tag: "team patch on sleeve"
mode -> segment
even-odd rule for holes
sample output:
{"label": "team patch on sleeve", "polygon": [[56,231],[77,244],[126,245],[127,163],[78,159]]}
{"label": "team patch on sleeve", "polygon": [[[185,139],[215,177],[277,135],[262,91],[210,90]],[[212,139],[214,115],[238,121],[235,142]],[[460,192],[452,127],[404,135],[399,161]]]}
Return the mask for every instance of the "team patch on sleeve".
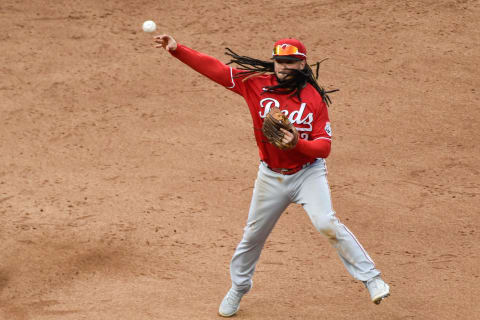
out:
{"label": "team patch on sleeve", "polygon": [[324,129],[327,134],[331,137],[332,136],[332,132],[330,122],[327,122]]}

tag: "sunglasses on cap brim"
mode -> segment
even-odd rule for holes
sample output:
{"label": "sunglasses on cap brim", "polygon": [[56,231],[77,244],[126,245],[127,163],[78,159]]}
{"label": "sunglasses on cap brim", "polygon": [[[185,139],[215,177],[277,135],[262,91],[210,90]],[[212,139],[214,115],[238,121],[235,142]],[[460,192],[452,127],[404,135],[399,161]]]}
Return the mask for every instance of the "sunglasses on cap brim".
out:
{"label": "sunglasses on cap brim", "polygon": [[[298,55],[296,56],[306,57],[306,55],[300,52],[298,48],[292,45],[285,44],[281,44],[274,47],[273,52],[273,58],[289,56],[293,56]],[[301,60],[301,58],[299,58],[291,57],[293,58]]]}

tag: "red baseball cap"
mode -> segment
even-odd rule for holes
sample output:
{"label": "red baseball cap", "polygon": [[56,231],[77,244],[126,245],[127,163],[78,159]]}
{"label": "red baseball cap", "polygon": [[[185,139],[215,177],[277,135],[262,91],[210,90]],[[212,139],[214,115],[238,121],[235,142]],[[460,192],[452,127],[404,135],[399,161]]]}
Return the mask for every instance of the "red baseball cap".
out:
{"label": "red baseball cap", "polygon": [[300,40],[292,38],[284,38],[286,39],[281,39],[275,42],[273,50],[272,59],[298,60],[306,60],[306,56],[307,52],[306,48]]}

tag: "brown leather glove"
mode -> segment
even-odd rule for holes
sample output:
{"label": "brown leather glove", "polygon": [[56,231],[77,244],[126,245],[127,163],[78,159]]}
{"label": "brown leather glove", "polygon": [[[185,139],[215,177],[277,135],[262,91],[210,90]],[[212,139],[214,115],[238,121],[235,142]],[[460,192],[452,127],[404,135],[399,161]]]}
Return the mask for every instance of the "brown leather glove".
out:
{"label": "brown leather glove", "polygon": [[[299,135],[297,130],[285,115],[281,112],[279,108],[272,108],[265,118],[262,127],[262,131],[268,142],[274,145],[278,148],[282,150],[286,150],[294,148],[297,144]],[[282,128],[292,133],[294,137],[291,142],[287,143],[283,142],[284,133],[280,129]]]}

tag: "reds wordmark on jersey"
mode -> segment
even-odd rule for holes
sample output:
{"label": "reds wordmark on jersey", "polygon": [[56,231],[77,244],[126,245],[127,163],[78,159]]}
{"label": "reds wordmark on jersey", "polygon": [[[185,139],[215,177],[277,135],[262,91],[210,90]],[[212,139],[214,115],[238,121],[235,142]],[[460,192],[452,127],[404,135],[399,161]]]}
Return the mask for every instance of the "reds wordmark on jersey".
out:
{"label": "reds wordmark on jersey", "polygon": [[[289,110],[281,110],[288,118],[291,123],[295,125],[298,131],[312,132],[313,113],[309,113],[304,116],[305,106],[306,108],[306,103],[301,103],[299,110],[292,111],[289,115]],[[281,108],[280,104],[277,99],[271,98],[265,98],[260,101],[260,107],[264,109],[259,112],[261,118],[265,118],[272,108]],[[303,139],[308,139],[308,133],[303,135]],[[307,124],[307,127],[302,126]]]}

